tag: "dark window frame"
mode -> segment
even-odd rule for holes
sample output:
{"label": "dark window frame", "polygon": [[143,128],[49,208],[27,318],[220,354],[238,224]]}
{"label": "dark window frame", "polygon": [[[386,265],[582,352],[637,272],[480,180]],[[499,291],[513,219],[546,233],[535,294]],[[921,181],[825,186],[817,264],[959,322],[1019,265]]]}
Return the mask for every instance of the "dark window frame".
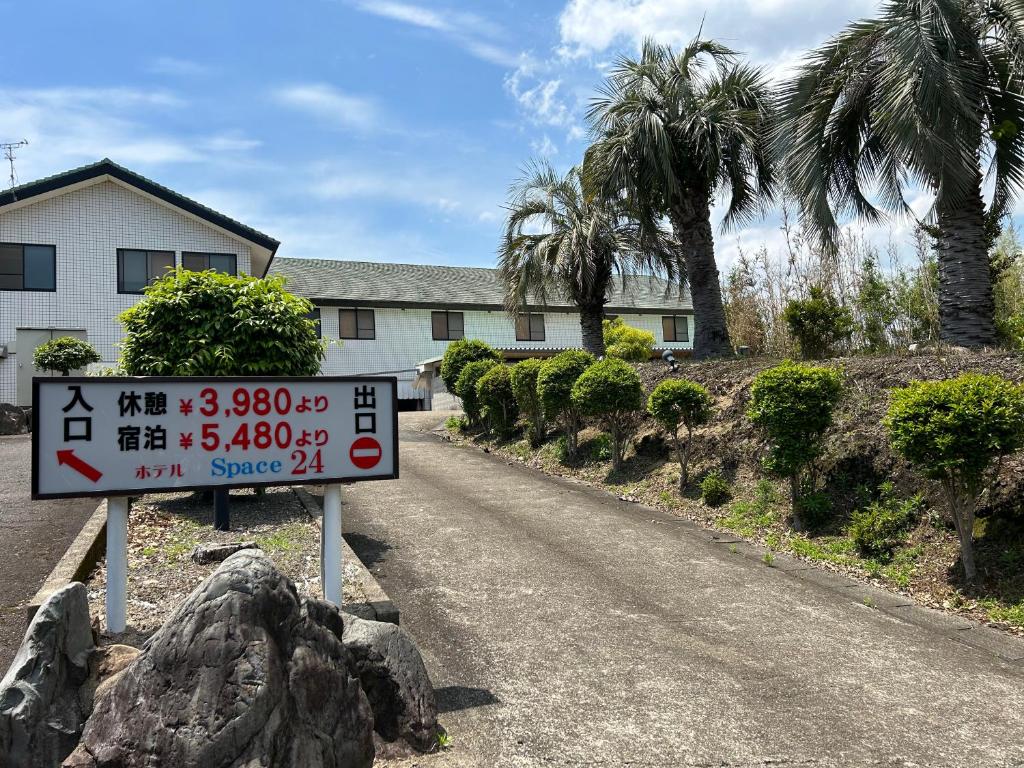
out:
{"label": "dark window frame", "polygon": [[[465,338],[465,319],[463,311],[437,310],[431,310],[431,328],[433,340],[444,341],[460,340]],[[438,336],[435,331],[434,317],[438,315],[445,315],[445,336]],[[451,316],[458,315],[460,318],[462,329],[459,336],[453,336],[451,328]]]}
{"label": "dark window frame", "polygon": [[[666,343],[685,343],[690,341],[690,329],[689,316],[684,314],[678,315],[662,315],[662,334]],[[673,333],[671,339],[666,332],[666,321],[671,321]],[[685,331],[680,339],[679,328],[679,320],[684,320]]]}
{"label": "dark window frame", "polygon": [[316,326],[316,331],[318,339],[322,339],[322,315],[320,307],[314,307],[306,316],[306,318],[314,322]]}
{"label": "dark window frame", "polygon": [[[515,324],[516,341],[533,342],[542,342],[546,340],[546,325],[544,313],[523,312],[516,315]],[[534,320],[539,318],[540,326],[539,336],[535,336]],[[521,334],[520,322],[525,319],[526,329],[525,335]]]}
{"label": "dark window frame", "polygon": [[[57,292],[56,245],[47,243],[0,242],[0,246],[15,247],[21,248],[21,288],[0,288],[0,291],[23,292]],[[48,248],[52,249],[53,284],[52,288],[24,288],[25,272],[25,247],[31,247]],[[18,273],[4,273],[13,275]]]}
{"label": "dark window frame", "polygon": [[[343,307],[338,309],[339,317],[339,338],[346,340],[376,340],[376,327],[375,310],[371,308],[359,307]],[[342,312],[349,312],[353,313],[353,319],[355,326],[355,335],[350,337],[343,334]],[[366,328],[360,325],[360,313],[368,313],[371,321],[368,331],[369,335],[363,335]]]}
{"label": "dark window frame", "polygon": [[125,247],[127,248],[117,248],[117,293],[127,295],[143,295],[144,290],[134,291],[125,290],[124,285],[123,266],[124,254],[127,252],[142,252],[146,254],[147,262],[146,268],[147,272],[147,279],[146,286],[150,285],[154,280],[162,276],[162,275],[151,276],[149,270],[149,260],[150,254],[171,254],[171,269],[176,268],[178,264],[177,254],[174,250],[160,249],[138,248]]}
{"label": "dark window frame", "polygon": [[206,266],[204,270],[211,269],[209,262],[211,256],[224,257],[230,257],[233,262],[232,271],[224,274],[228,274],[234,276],[238,276],[238,257],[237,253],[221,252],[193,251],[183,251],[181,254],[181,264],[183,269],[186,257],[203,257],[206,261]]}

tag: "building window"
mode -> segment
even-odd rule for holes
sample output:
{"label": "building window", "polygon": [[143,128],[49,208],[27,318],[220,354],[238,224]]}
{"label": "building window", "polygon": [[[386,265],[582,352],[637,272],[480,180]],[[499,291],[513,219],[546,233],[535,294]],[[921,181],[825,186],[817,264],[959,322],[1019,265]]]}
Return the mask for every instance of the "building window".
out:
{"label": "building window", "polygon": [[318,338],[322,338],[321,321],[321,313],[319,308],[315,308],[305,316],[305,317],[315,323],[316,333]]}
{"label": "building window", "polygon": [[0,290],[31,291],[55,291],[55,246],[43,245],[0,244]]}
{"label": "building window", "polygon": [[375,319],[373,309],[344,308],[339,310],[340,338],[345,339],[352,339],[371,340],[375,339]]}
{"label": "building window", "polygon": [[212,253],[182,252],[182,267],[187,270],[198,271],[213,270],[224,274],[237,275],[237,255],[228,253]]}
{"label": "building window", "polygon": [[516,316],[516,341],[545,341],[545,334],[544,315],[537,313],[524,313]]}
{"label": "building window", "polygon": [[168,269],[173,269],[175,265],[175,255],[173,251],[153,251],[129,249],[118,249],[117,253],[118,263],[118,293],[142,293],[146,286],[163,276]]}
{"label": "building window", "polygon": [[663,327],[664,342],[689,342],[689,329],[687,316],[683,315],[676,316],[666,316],[662,317]]}
{"label": "building window", "polygon": [[462,312],[436,311],[431,313],[432,331],[432,336],[434,340],[458,340],[464,338],[464,321]]}

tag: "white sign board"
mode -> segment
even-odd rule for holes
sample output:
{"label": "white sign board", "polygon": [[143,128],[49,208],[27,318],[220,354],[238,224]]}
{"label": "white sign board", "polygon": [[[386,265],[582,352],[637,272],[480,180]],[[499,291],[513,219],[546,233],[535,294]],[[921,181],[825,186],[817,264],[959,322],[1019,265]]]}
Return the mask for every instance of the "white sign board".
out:
{"label": "white sign board", "polygon": [[233,377],[63,377],[34,379],[33,498],[136,495],[159,491],[297,484],[321,484],[374,479],[392,479],[398,476],[396,378],[294,377],[237,378]]}

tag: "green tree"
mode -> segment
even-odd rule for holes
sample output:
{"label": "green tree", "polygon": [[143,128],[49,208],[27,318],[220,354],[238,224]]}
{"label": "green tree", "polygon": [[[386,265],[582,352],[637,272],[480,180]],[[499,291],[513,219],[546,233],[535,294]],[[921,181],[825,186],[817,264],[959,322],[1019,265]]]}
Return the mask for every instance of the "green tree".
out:
{"label": "green tree", "polygon": [[793,526],[798,530],[803,528],[800,505],[804,488],[813,491],[816,478],[813,464],[820,454],[822,439],[832,422],[833,412],[840,399],[842,391],[842,377],[838,370],[828,367],[818,367],[786,361],[780,365],[761,372],[755,379],[751,389],[751,399],[747,414],[768,440],[769,450],[764,467],[774,474],[789,479],[793,509]]}
{"label": "green tree", "polygon": [[783,318],[786,323],[790,333],[796,341],[802,357],[809,359],[818,359],[829,356],[834,352],[837,346],[850,338],[854,325],[851,313],[820,287],[815,286],[810,288],[809,295],[806,299],[791,300],[786,306],[783,312]]}
{"label": "green tree", "polygon": [[476,339],[460,339],[450,343],[446,349],[442,359],[439,371],[448,393],[456,394],[457,383],[463,369],[468,363],[480,360],[492,360],[499,363],[501,359],[501,354],[484,342]]}
{"label": "green tree", "polygon": [[929,477],[939,482],[947,499],[960,541],[961,559],[967,583],[974,583],[976,576],[973,543],[975,516],[979,497],[989,479],[994,479],[993,469],[998,470],[998,460],[1024,446],[1024,389],[995,375],[967,374],[951,380],[913,383],[905,388],[893,390],[891,404],[885,421],[894,449]]}
{"label": "green tree", "polygon": [[530,358],[521,361],[511,368],[511,382],[514,395],[520,412],[527,418],[529,426],[529,439],[532,445],[539,445],[543,440],[546,432],[545,417],[543,406],[538,390],[537,382],[543,362],[536,358]]}
{"label": "green tree", "polygon": [[[688,468],[693,439],[693,430],[709,422],[712,415],[713,398],[704,387],[692,381],[681,379],[668,379],[658,384],[648,398],[647,411],[670,434],[680,466],[680,477],[679,488],[681,495],[688,484]],[[681,440],[679,435],[680,427],[685,427],[686,433],[685,438]]]}
{"label": "green tree", "polygon": [[863,345],[868,350],[874,352],[880,351],[889,347],[888,329],[894,318],[892,298],[890,287],[878,266],[877,256],[873,252],[869,252],[862,261],[860,278],[856,296],[856,305],[860,319],[860,333]]}
{"label": "green tree", "polygon": [[147,288],[142,301],[119,315],[126,331],[122,347],[121,366],[128,375],[285,376],[312,376],[319,372],[324,350],[314,323],[306,316],[313,310],[310,302],[286,292],[283,277],[258,278],[220,274],[212,271],[196,272],[179,269],[169,272]]}
{"label": "green tree", "polygon": [[537,380],[537,390],[547,418],[559,420],[565,433],[567,453],[570,459],[576,459],[578,446],[578,433],[581,427],[582,416],[572,399],[573,388],[578,378],[595,360],[594,356],[581,350],[567,350],[543,362]]}
{"label": "green tree", "polygon": [[628,444],[639,423],[640,412],[644,405],[643,388],[638,374],[634,368],[624,361],[614,358],[607,358],[593,364],[582,373],[573,386],[571,397],[573,405],[581,414],[597,418],[611,436],[613,471],[621,470]]}
{"label": "green tree", "polygon": [[513,389],[511,369],[508,365],[499,364],[492,367],[481,376],[476,385],[476,398],[485,422],[493,433],[503,437],[508,436],[514,431],[519,413]]}
{"label": "green tree", "polygon": [[[851,212],[874,222],[887,210],[903,215],[911,212],[904,193],[923,187],[935,196],[931,217],[938,246],[940,328],[943,341],[966,346],[990,345],[995,341],[992,287],[987,251],[1002,219],[1024,179],[1024,100],[1024,5],[1016,0],[887,0],[876,18],[854,22],[836,37],[809,54],[796,76],[784,86],[780,98],[782,116],[776,136],[778,152],[785,158],[787,186],[798,199],[806,225],[831,245],[838,237],[837,215]],[[987,211],[982,192],[984,159],[990,164],[993,199]]]}
{"label": "green tree", "polygon": [[627,361],[638,362],[644,362],[651,359],[655,342],[654,334],[646,330],[627,325],[619,318],[603,321],[603,335],[606,355]]}
{"label": "green tree", "polygon": [[37,347],[33,354],[33,364],[38,370],[57,371],[67,377],[71,371],[80,369],[92,363],[100,362],[100,356],[92,345],[83,340],[67,336],[53,339]]}
{"label": "green tree", "polygon": [[616,277],[624,290],[638,274],[661,274],[671,281],[680,281],[680,265],[657,224],[652,222],[646,226],[627,216],[623,205],[614,198],[584,194],[578,170],[572,169],[561,177],[546,163],[537,163],[512,188],[507,206],[509,212],[498,260],[499,275],[505,289],[507,309],[512,312],[524,312],[537,303],[544,305],[552,296],[567,299],[579,309],[583,348],[595,356],[605,354],[602,330],[604,309]]}
{"label": "green tree", "polygon": [[730,200],[723,223],[726,227],[747,221],[760,213],[763,200],[773,195],[774,178],[767,137],[773,98],[763,70],[738,62],[736,54],[715,41],[696,39],[680,51],[645,40],[639,58],[623,57],[617,62],[588,114],[598,139],[588,151],[585,166],[588,182],[615,197],[623,196],[640,220],[669,218],[678,244],[678,261],[683,264],[695,314],[694,354],[698,358],[732,353],[715,257],[711,215],[712,200],[727,192]]}
{"label": "green tree", "polygon": [[463,409],[471,426],[478,427],[482,424],[481,404],[478,398],[477,384],[484,375],[492,368],[502,364],[492,358],[470,361],[463,367],[455,386],[455,394],[462,400]]}

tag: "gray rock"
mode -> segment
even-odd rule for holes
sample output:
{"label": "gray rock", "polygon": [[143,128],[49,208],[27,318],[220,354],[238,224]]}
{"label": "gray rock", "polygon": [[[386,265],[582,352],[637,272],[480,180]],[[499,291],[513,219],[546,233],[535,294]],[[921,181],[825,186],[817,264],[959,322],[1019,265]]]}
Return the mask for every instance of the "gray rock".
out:
{"label": "gray rock", "polygon": [[259,549],[257,542],[233,542],[229,543],[216,543],[200,544],[193,549],[190,556],[193,561],[199,564],[206,564],[214,562],[221,562],[237,552],[247,549]]}
{"label": "gray rock", "polygon": [[112,644],[95,650],[90,657],[89,664],[90,673],[88,678],[79,689],[79,698],[85,711],[91,713],[95,700],[102,696],[113,684],[117,676],[141,653],[138,649],[130,646],[119,644]]}
{"label": "gray rock", "polygon": [[4,403],[0,403],[0,435],[12,435],[23,434],[28,431],[28,420],[25,409],[18,406]]}
{"label": "gray rock", "polygon": [[248,548],[231,556],[197,588],[148,641],[141,654],[124,669],[105,695],[98,696],[78,748],[64,764],[76,768],[166,766],[231,768],[244,766],[329,768],[367,767],[373,763],[372,711],[354,673],[353,659],[342,643],[342,618],[336,608],[320,601],[301,601],[292,582],[280,574],[265,554]]}
{"label": "gray rock", "polygon": [[438,730],[436,701],[433,687],[421,656],[414,642],[405,630],[394,624],[363,620],[355,617],[346,617],[343,639],[345,646],[353,654],[361,683],[373,709],[375,731],[386,741],[403,740],[411,746],[424,751],[434,747]]}
{"label": "gray rock", "polygon": [[14,661],[0,685],[0,764],[5,768],[50,768],[59,764],[75,748],[88,715],[88,707],[79,699],[79,688],[88,677],[90,656],[94,649],[86,588],[80,583],[72,583],[53,593],[36,612]]}

